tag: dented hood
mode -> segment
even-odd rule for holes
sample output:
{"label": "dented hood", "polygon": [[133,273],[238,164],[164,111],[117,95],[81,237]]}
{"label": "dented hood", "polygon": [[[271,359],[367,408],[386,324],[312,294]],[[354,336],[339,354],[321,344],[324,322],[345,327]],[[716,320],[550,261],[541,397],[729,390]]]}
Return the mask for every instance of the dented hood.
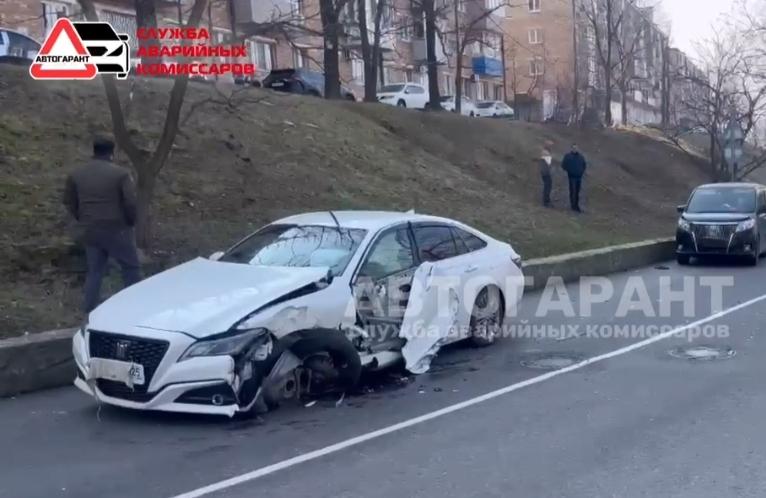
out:
{"label": "dented hood", "polygon": [[91,329],[112,332],[127,332],[133,327],[139,327],[186,333],[198,338],[224,332],[240,319],[273,300],[289,292],[318,281],[327,275],[327,268],[301,268],[269,267],[212,261],[202,258],[197,258],[151,277],[123,290],[106,301],[89,315],[89,325]]}

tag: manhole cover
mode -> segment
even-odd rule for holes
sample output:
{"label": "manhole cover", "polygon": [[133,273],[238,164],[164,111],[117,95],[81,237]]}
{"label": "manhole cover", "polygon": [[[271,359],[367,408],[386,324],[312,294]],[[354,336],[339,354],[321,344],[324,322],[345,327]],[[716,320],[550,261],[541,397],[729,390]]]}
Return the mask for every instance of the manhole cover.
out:
{"label": "manhole cover", "polygon": [[670,355],[677,358],[700,361],[707,361],[732,358],[736,353],[732,348],[728,347],[696,346],[688,346],[684,347],[679,347],[669,351]]}
{"label": "manhole cover", "polygon": [[522,366],[535,369],[556,370],[570,366],[581,361],[581,357],[577,355],[563,354],[541,354],[537,355],[531,356],[521,361]]}

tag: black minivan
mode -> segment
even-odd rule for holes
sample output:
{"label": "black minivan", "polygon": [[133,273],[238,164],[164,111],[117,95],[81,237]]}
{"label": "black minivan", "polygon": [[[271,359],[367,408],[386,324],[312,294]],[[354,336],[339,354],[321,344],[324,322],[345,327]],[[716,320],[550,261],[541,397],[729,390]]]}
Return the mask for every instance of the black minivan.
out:
{"label": "black minivan", "polygon": [[721,255],[743,257],[753,266],[758,264],[759,257],[766,248],[766,187],[753,183],[718,183],[699,186],[692,193],[687,203],[677,207],[680,214],[676,235],[678,264],[688,264],[691,257]]}

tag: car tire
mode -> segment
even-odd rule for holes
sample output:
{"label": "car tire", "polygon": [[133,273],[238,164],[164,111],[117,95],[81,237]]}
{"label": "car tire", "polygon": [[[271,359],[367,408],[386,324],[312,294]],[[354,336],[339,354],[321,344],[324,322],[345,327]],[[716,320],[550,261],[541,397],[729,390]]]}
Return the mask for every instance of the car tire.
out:
{"label": "car tire", "polygon": [[676,256],[677,262],[680,266],[681,265],[685,266],[690,264],[690,255],[679,254]]}
{"label": "car tire", "polygon": [[354,346],[342,335],[334,331],[318,331],[314,333],[322,336],[308,337],[300,340],[291,346],[290,350],[299,358],[304,361],[314,356],[325,354],[330,358],[337,375],[334,381],[334,386],[344,391],[353,388],[358,384],[362,369],[361,360]]}
{"label": "car tire", "polygon": [[397,103],[397,107],[407,108],[405,101],[402,99],[400,99]]}
{"label": "car tire", "polygon": [[[471,344],[477,347],[486,347],[494,344],[502,327],[504,316],[504,303],[500,289],[495,286],[489,286],[483,288],[479,293],[476,298],[472,312],[469,327]],[[489,314],[483,314],[481,309],[485,309],[484,312]]]}
{"label": "car tire", "polygon": [[759,262],[760,254],[760,247],[756,247],[756,250],[755,250],[753,255],[748,257],[747,262],[748,266],[757,266]]}
{"label": "car tire", "polygon": [[475,117],[475,116],[474,112],[471,111],[469,115],[469,117]]}

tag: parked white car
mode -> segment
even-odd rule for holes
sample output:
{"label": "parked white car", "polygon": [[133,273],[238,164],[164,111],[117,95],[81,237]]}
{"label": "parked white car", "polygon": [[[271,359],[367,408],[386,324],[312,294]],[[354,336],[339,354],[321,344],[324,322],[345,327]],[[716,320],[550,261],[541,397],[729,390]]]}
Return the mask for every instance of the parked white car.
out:
{"label": "parked white car", "polygon": [[412,83],[389,84],[381,88],[377,95],[378,101],[385,104],[401,107],[420,109],[425,109],[429,101],[429,92],[425,87],[419,84]]}
{"label": "parked white car", "polygon": [[76,387],[104,403],[138,409],[230,415],[258,410],[331,386],[346,389],[357,383],[362,369],[381,369],[401,360],[412,373],[425,372],[441,345],[467,338],[478,345],[491,345],[500,334],[504,318],[511,316],[524,290],[520,256],[510,246],[457,221],[414,213],[342,211],[309,213],[288,217],[265,226],[227,250],[205,258],[197,258],[149,278],[114,295],[89,314],[88,323],[73,337],[73,352],[77,367]]}
{"label": "parked white car", "polygon": [[[474,117],[477,115],[475,104],[472,100],[465,97],[461,97],[461,115],[465,116]],[[451,112],[455,112],[455,97],[450,95],[441,97],[441,104],[443,109]]]}
{"label": "parked white car", "polygon": [[0,31],[0,62],[16,62],[31,63],[39,51],[41,46],[38,42],[24,34],[8,29],[2,28]]}
{"label": "parked white car", "polygon": [[476,112],[479,117],[514,117],[514,110],[504,102],[500,101],[481,101],[476,104]]}

